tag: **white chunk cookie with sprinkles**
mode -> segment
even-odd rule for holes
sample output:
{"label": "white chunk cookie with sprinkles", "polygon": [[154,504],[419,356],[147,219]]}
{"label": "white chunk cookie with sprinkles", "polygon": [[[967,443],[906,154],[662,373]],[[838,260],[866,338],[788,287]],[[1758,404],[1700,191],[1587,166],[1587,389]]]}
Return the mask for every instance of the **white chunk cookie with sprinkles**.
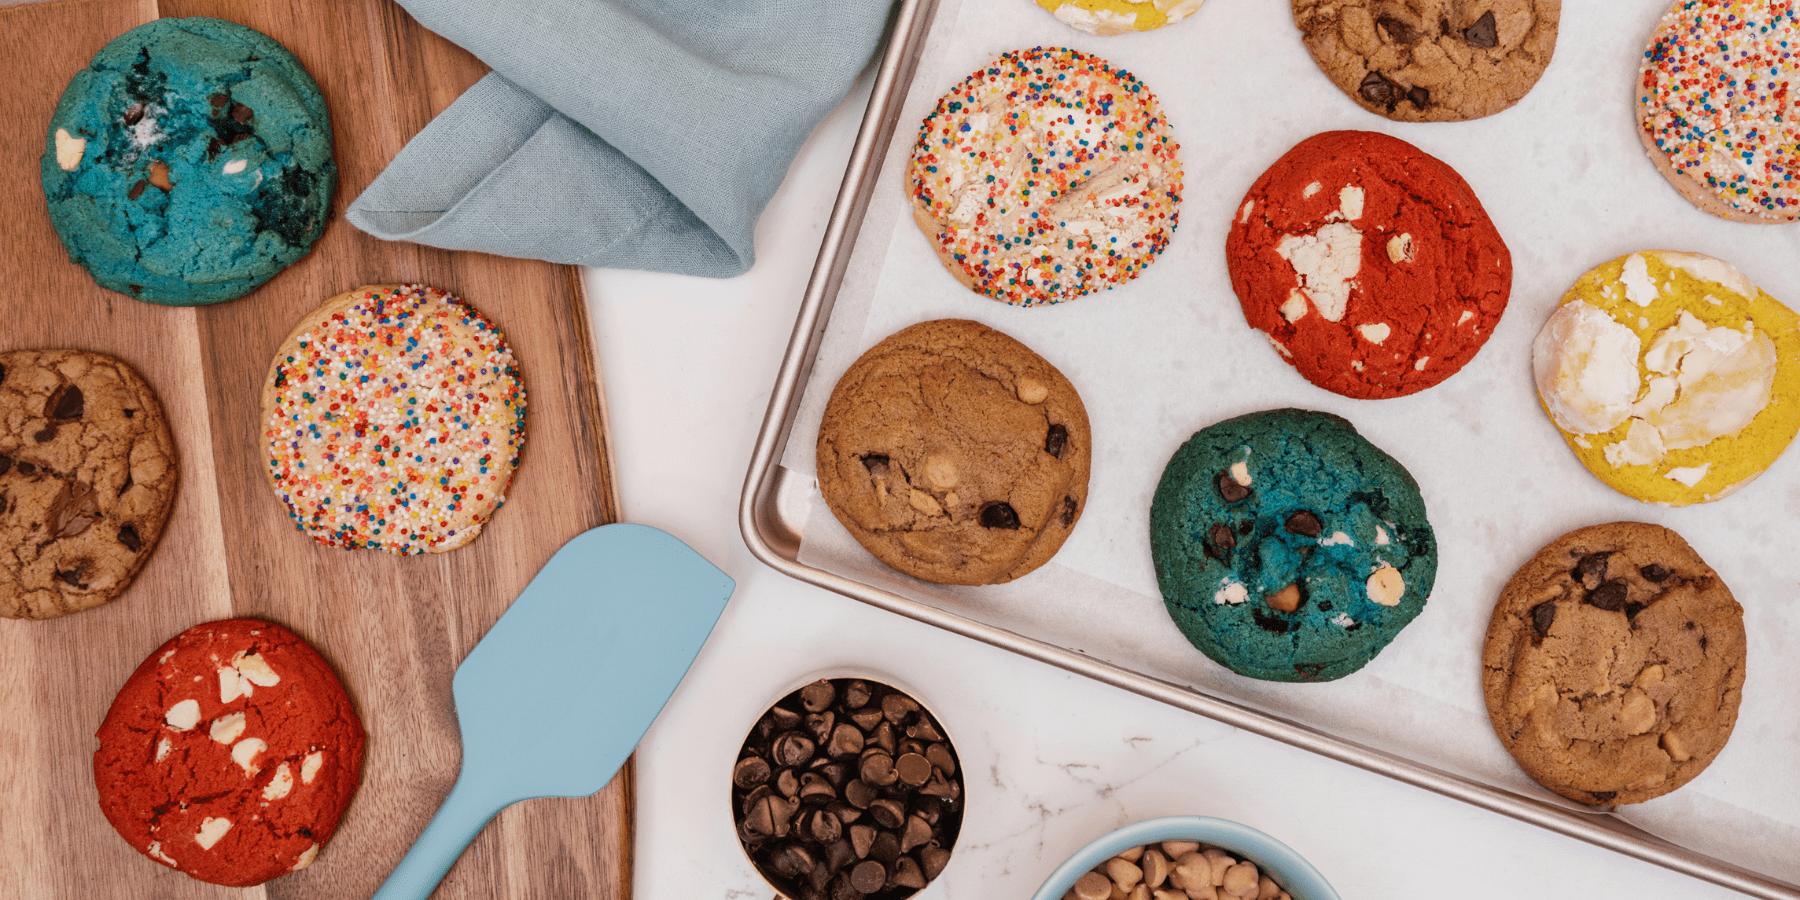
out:
{"label": "white chunk cookie with sprinkles", "polygon": [[1021,307],[1055,303],[1121,284],[1137,277],[1168,245],[1176,224],[1183,182],[1178,147],[1157,99],[1142,82],[1102,59],[1067,48],[1038,48],[1005,53],[943,96],[922,125],[910,162],[906,186],[916,221],[951,274],[975,292]]}
{"label": "white chunk cookie with sprinkles", "polygon": [[269,369],[262,397],[265,474],[299,530],[328,546],[379,549],[402,555],[444,552],[469,544],[503,501],[524,444],[526,393],[515,359],[501,331],[472,306],[435,287],[408,285],[369,285],[333,297],[305,317],[282,344]]}

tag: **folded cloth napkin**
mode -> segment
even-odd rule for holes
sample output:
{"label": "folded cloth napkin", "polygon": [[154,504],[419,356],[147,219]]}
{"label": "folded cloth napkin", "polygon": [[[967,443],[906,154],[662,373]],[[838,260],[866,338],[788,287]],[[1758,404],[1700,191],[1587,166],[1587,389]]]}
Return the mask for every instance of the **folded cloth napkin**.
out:
{"label": "folded cloth napkin", "polygon": [[808,134],[845,94],[873,54],[889,15],[887,0],[399,0],[425,26],[470,51],[494,69],[419,133],[349,208],[348,220],[376,237],[564,263],[726,277],[743,273],[753,264],[753,228]]}

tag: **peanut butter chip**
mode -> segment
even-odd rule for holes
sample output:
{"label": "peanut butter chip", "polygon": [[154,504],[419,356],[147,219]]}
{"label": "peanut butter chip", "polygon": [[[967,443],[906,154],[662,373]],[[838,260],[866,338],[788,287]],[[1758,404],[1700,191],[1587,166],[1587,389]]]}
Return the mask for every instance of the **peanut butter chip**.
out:
{"label": "peanut butter chip", "polygon": [[148,180],[150,184],[165,192],[172,190],[172,185],[169,166],[165,162],[158,160],[150,164],[148,172]]}
{"label": "peanut butter chip", "polygon": [[928,482],[933,489],[941,491],[956,487],[958,483],[958,474],[955,464],[950,460],[942,456],[932,456],[927,459],[925,466],[925,474]]}
{"label": "peanut butter chip", "polygon": [[1619,716],[1620,724],[1631,734],[1644,734],[1652,729],[1658,720],[1654,702],[1642,691],[1635,688],[1626,693],[1621,703]]}
{"label": "peanut butter chip", "polygon": [[1301,593],[1298,584],[1290,584],[1280,590],[1264,596],[1265,603],[1271,608],[1283,612],[1293,612],[1297,610],[1300,604]]}
{"label": "peanut butter chip", "polygon": [[930,516],[943,515],[943,510],[938,501],[925,492],[915,489],[911,489],[908,497],[909,503],[914,509],[923,514]]}
{"label": "peanut butter chip", "polygon": [[1017,382],[1017,394],[1020,400],[1028,404],[1038,404],[1047,399],[1049,391],[1047,385],[1029,376],[1021,376]]}
{"label": "peanut butter chip", "polygon": [[1674,762],[1682,762],[1691,758],[1691,754],[1685,746],[1678,733],[1674,731],[1668,731],[1661,736],[1660,743],[1663,749]]}
{"label": "peanut butter chip", "polygon": [[1404,578],[1399,571],[1391,566],[1384,566],[1369,576],[1366,585],[1366,592],[1369,599],[1378,604],[1386,606],[1395,606],[1400,602],[1405,590]]}

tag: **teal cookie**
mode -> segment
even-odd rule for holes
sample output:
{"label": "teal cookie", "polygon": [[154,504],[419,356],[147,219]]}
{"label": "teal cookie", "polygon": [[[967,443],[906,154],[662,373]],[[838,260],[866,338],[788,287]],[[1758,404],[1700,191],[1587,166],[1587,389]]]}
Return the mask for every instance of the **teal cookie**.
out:
{"label": "teal cookie", "polygon": [[245,295],[305,254],[325,228],[336,178],[328,113],[317,85],[290,53],[274,40],[245,26],[210,18],[157,19],[113,39],[69,83],[50,122],[40,168],[52,221],[71,259],[86,267],[100,286],[146,301],[168,305],[212,304]]}
{"label": "teal cookie", "polygon": [[1282,408],[1225,420],[1196,433],[1174,454],[1163,473],[1151,505],[1151,546],[1158,582],[1172,619],[1190,641],[1210,658],[1243,675],[1271,681],[1325,681],[1340,678],[1364,666],[1421,612],[1436,577],[1436,541],[1416,482],[1394,459],[1364,439],[1344,419],[1318,412]]}

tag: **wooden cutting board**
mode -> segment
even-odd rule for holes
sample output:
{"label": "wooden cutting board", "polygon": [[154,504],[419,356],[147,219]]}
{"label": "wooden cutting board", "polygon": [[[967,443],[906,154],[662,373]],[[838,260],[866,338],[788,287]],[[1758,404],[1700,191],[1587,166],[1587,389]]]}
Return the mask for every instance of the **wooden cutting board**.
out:
{"label": "wooden cutting board", "polygon": [[[343,210],[415,133],[486,71],[480,61],[423,28],[388,0],[62,0],[0,9],[0,348],[75,347],[110,353],[130,362],[158,390],[178,445],[182,478],[172,518],[159,547],[130,590],[112,604],[48,622],[0,620],[0,898],[368,898],[408,848],[447,792],[459,768],[459,743],[450,689],[454,669],[558,546],[581,531],[619,518],[602,403],[579,268],[376,241],[342,220]],[[50,223],[37,172],[47,122],[67,81],[111,38],[157,16],[215,15],[256,28],[289,47],[318,81],[330,107],[340,174],[332,221],[309,255],[246,298],[201,308],[162,308],[102,290],[65,255]],[[262,476],[258,442],[259,392],[271,356],[296,320],[327,297],[367,282],[429,282],[463,297],[499,323],[518,357],[528,387],[528,441],[507,502],[473,545],[444,555],[407,557],[323,548],[296,531]],[[195,624],[235,615],[278,621],[312,643],[339,672],[369,732],[362,786],[337,834],[309,869],[242,891],[203,884],[140,856],[115,834],[98,809],[92,773],[93,734],[122,681],[161,642]],[[630,765],[603,792],[582,800],[541,800],[509,808],[480,835],[435,894],[438,898],[628,897],[630,884]]]}

